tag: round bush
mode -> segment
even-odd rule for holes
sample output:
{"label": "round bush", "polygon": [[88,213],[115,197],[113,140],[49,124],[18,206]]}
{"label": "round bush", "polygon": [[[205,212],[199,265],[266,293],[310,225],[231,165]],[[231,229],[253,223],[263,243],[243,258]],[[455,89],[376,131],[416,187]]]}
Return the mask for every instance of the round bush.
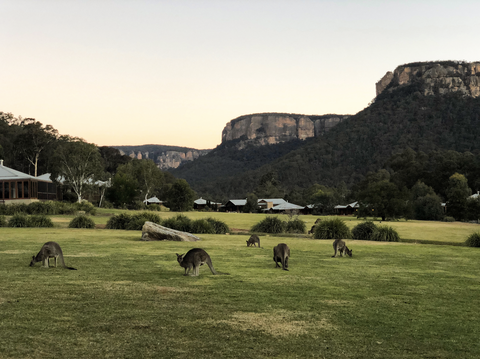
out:
{"label": "round bush", "polygon": [[370,240],[373,233],[377,228],[377,226],[371,221],[366,221],[359,224],[352,229],[352,237],[353,239],[362,240]]}
{"label": "round bush", "polygon": [[95,215],[97,210],[95,206],[91,203],[87,201],[83,201],[79,203],[78,202],[74,204],[77,209],[77,211],[84,211],[86,214]]}
{"label": "round bush", "polygon": [[36,214],[38,215],[33,215],[28,218],[28,227],[33,227],[50,228],[54,227],[52,220],[48,217],[42,214]]}
{"label": "round bush", "polygon": [[4,215],[0,215],[0,227],[7,227],[8,224],[5,216]]}
{"label": "round bush", "polygon": [[305,233],[306,231],[306,225],[304,221],[298,218],[295,218],[295,219],[287,221],[285,225],[285,232],[290,233]]}
{"label": "round bush", "polygon": [[192,233],[192,222],[189,218],[184,215],[180,214],[177,215],[177,216],[164,220],[162,225],[169,228],[180,231]]}
{"label": "round bush", "polygon": [[330,219],[327,219],[320,222],[316,225],[314,232],[314,239],[348,239],[352,237],[351,232],[347,225],[346,225],[344,221],[338,218],[334,218]]}
{"label": "round bush", "polygon": [[205,220],[207,221],[213,226],[215,235],[216,234],[225,234],[230,232],[230,230],[228,226],[225,222],[210,217]]}
{"label": "round bush", "polygon": [[193,221],[192,220],[191,229],[191,233],[202,234],[215,234],[215,230],[212,224],[205,219],[198,219]]}
{"label": "round bush", "polygon": [[9,221],[8,224],[9,227],[28,227],[28,218],[25,214],[19,213],[17,213],[12,216]]}
{"label": "round bush", "polygon": [[469,247],[480,247],[480,232],[475,232],[469,236],[465,242],[465,245]]}
{"label": "round bush", "polygon": [[77,216],[71,220],[68,227],[71,228],[85,228],[90,229],[95,228],[95,222],[90,218],[85,215],[79,215]]}
{"label": "round bush", "polygon": [[399,242],[400,238],[396,230],[391,227],[386,225],[381,225],[383,226],[378,226],[376,230],[372,233],[371,240],[376,241]]}
{"label": "round bush", "polygon": [[108,229],[125,229],[127,224],[131,219],[130,215],[126,213],[120,213],[120,214],[112,216],[107,222],[106,227]]}
{"label": "round bush", "polygon": [[269,216],[264,219],[258,223],[254,225],[251,229],[252,232],[273,233],[283,233],[285,229],[285,224],[282,220],[275,216]]}
{"label": "round bush", "polygon": [[443,219],[444,222],[455,222],[455,218],[450,216],[445,216]]}

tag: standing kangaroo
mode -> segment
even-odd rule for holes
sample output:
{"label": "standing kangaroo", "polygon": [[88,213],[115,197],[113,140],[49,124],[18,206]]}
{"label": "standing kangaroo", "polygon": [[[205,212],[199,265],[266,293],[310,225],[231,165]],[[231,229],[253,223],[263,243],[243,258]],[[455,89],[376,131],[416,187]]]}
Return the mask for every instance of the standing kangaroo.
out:
{"label": "standing kangaroo", "polygon": [[33,266],[37,262],[42,262],[44,268],[49,268],[49,258],[55,258],[55,267],[57,267],[57,259],[59,259],[61,266],[66,269],[73,270],[77,270],[74,268],[66,266],[64,260],[63,253],[58,243],[51,241],[44,244],[41,249],[36,256],[33,256],[29,266]]}
{"label": "standing kangaroo", "polygon": [[247,243],[247,247],[252,246],[256,246],[257,243],[259,248],[260,248],[260,240],[258,236],[254,234],[246,241]]}
{"label": "standing kangaroo", "polygon": [[274,260],[276,264],[276,268],[279,267],[278,262],[281,262],[283,271],[284,270],[288,270],[288,260],[290,255],[290,251],[289,247],[285,244],[281,243],[274,247],[273,252],[273,260]]}
{"label": "standing kangaroo", "polygon": [[337,255],[337,250],[340,254],[340,256],[343,256],[343,254],[347,254],[348,256],[352,257],[352,251],[354,250],[349,250],[345,243],[342,239],[336,239],[333,243],[333,247],[335,252],[333,256],[331,257],[336,257]]}
{"label": "standing kangaroo", "polygon": [[[226,274],[228,273],[224,273],[216,272],[214,268],[210,257],[206,251],[199,248],[195,248],[190,250],[185,254],[180,255],[176,253],[178,262],[181,267],[185,268],[185,276],[189,275],[194,276],[198,276],[200,266],[206,263],[214,275]],[[193,269],[193,275],[188,273]]]}

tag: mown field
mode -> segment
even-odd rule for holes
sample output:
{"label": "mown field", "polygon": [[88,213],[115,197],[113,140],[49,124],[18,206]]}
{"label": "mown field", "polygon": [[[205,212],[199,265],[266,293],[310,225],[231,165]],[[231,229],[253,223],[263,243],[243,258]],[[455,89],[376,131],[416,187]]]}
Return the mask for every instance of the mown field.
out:
{"label": "mown field", "polygon": [[[0,358],[7,358],[278,358],[476,358],[480,357],[479,330],[480,267],[479,250],[460,246],[411,243],[384,243],[348,240],[347,244],[353,251],[353,258],[333,258],[332,240],[311,240],[306,236],[261,236],[262,248],[246,248],[247,234],[223,235],[201,235],[201,242],[140,242],[141,232],[99,229],[89,230],[67,229],[69,218],[54,217],[57,228],[48,229],[28,229],[0,228]],[[451,243],[462,243],[471,232],[480,230],[480,226],[472,224],[407,221],[390,223],[404,238]],[[177,264],[175,253],[183,253],[194,247],[204,248],[210,255],[216,270],[230,275],[213,276],[206,265],[200,269],[200,277],[184,277],[184,269]],[[28,267],[31,256],[37,253],[42,244],[51,240],[57,241],[63,248],[67,265],[78,269],[74,271],[57,268]],[[193,218],[214,217],[224,221],[232,228],[247,230],[264,215],[186,213]],[[276,269],[272,257],[272,247],[282,241],[291,247],[290,272]],[[100,225],[105,224],[109,217],[106,210],[93,218]],[[309,227],[317,217],[304,216]],[[352,228],[357,220],[346,218]],[[177,215],[166,212],[160,216]]]}

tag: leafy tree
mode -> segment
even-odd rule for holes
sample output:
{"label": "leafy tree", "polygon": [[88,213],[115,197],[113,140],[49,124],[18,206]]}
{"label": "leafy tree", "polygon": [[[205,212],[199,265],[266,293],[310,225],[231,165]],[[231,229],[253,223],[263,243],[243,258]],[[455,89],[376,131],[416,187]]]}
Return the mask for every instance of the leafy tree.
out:
{"label": "leafy tree", "polygon": [[116,207],[120,207],[126,204],[129,205],[134,201],[137,196],[137,185],[135,179],[128,175],[124,173],[117,173],[114,178],[112,182],[112,186],[107,190],[106,196],[109,201],[113,203]]}
{"label": "leafy tree", "polygon": [[284,192],[281,188],[280,183],[277,179],[277,175],[276,172],[270,171],[262,176],[260,180],[259,187],[258,185],[254,192],[258,198],[283,198]]}
{"label": "leafy tree", "polygon": [[476,198],[468,198],[466,206],[467,208],[467,219],[469,220],[473,220],[478,222],[480,219],[480,196]]}
{"label": "leafy tree", "polygon": [[121,165],[123,165],[131,161],[130,156],[122,155],[118,149],[111,147],[105,146],[101,146],[103,147],[99,147],[100,154],[103,160],[103,165],[106,172],[113,176],[117,172],[117,168]]}
{"label": "leafy tree", "polygon": [[447,198],[447,213],[451,216],[458,220],[464,220],[467,216],[467,199],[471,194],[471,190],[468,185],[467,179],[463,174],[455,173],[449,178],[448,185],[446,192]]}
{"label": "leafy tree", "polygon": [[41,123],[32,118],[22,119],[21,125],[22,131],[16,138],[16,145],[18,146],[28,162],[34,166],[34,176],[37,177],[38,163],[41,153],[50,145],[55,142],[58,137],[58,131],[50,125],[43,126]]}
{"label": "leafy tree", "polygon": [[246,213],[254,213],[258,212],[259,207],[258,206],[258,199],[256,195],[252,193],[247,194],[247,198],[245,206],[244,205],[243,212]]}
{"label": "leafy tree", "polygon": [[183,179],[177,179],[168,192],[167,195],[166,205],[173,211],[188,211],[193,209],[193,203],[195,199],[195,193],[190,187],[188,183]]}
{"label": "leafy tree", "polygon": [[58,181],[62,176],[65,180],[64,184],[69,184],[77,196],[77,201],[81,202],[83,197],[84,191],[89,182],[93,180],[102,173],[101,158],[97,147],[93,144],[88,143],[81,139],[75,138],[71,138],[67,136],[63,138],[56,152],[55,159],[55,167],[50,177]]}
{"label": "leafy tree", "polygon": [[135,182],[140,194],[142,200],[146,200],[154,193],[156,189],[161,187],[163,182],[163,173],[155,164],[152,160],[134,160],[118,167],[118,173],[122,173],[132,178]]}

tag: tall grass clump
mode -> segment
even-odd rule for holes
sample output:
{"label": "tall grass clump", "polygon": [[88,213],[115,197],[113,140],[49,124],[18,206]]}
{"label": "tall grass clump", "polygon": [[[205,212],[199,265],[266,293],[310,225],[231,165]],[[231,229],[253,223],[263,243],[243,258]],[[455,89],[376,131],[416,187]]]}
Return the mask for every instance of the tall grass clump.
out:
{"label": "tall grass clump", "polygon": [[127,213],[123,213],[116,215],[112,216],[107,222],[106,227],[108,229],[114,229],[137,230],[141,230],[143,226],[146,221],[155,222],[153,223],[161,224],[162,222],[159,216],[152,212],[142,212],[132,215]]}
{"label": "tall grass clump", "polygon": [[376,241],[398,242],[399,242],[400,238],[399,235],[395,229],[387,225],[380,225],[382,226],[378,226],[376,230],[372,233],[371,240]]}
{"label": "tall grass clump", "polygon": [[226,223],[224,222],[211,217],[210,217],[205,220],[208,222],[213,226],[215,235],[216,234],[225,234],[230,232],[230,229]]}
{"label": "tall grass clump", "polygon": [[169,228],[180,231],[192,233],[192,220],[186,216],[182,214],[179,214],[174,217],[164,220],[162,225]]}
{"label": "tall grass clump", "polygon": [[7,227],[8,223],[5,216],[4,215],[0,215],[0,227]]}
{"label": "tall grass clump", "polygon": [[377,226],[371,221],[364,221],[353,228],[351,232],[352,232],[352,237],[353,239],[362,240],[370,240],[373,233],[377,228]]}
{"label": "tall grass clump", "polygon": [[17,213],[12,216],[8,222],[8,226],[11,227],[28,227],[28,216],[22,213]]}
{"label": "tall grass clump", "polygon": [[71,220],[68,226],[70,228],[82,228],[91,229],[95,228],[95,222],[90,218],[85,215],[82,214],[77,216]]}
{"label": "tall grass clump", "polygon": [[273,233],[274,234],[279,233],[283,233],[285,230],[285,222],[283,221],[279,218],[275,216],[269,216],[264,219],[258,223],[253,226],[252,225],[251,232]]}
{"label": "tall grass clump", "polygon": [[314,232],[314,239],[348,239],[352,237],[351,232],[347,225],[346,225],[344,221],[338,218],[333,218],[331,219],[323,220],[316,225]]}
{"label": "tall grass clump", "polygon": [[50,228],[54,227],[54,225],[51,219],[45,215],[41,214],[35,214],[37,215],[32,215],[28,217],[28,222],[27,220],[28,227]]}
{"label": "tall grass clump", "polygon": [[191,222],[191,233],[202,234],[215,234],[215,230],[212,224],[205,219],[198,219]]}
{"label": "tall grass clump", "polygon": [[469,247],[480,247],[480,232],[474,232],[469,236],[465,242],[465,245]]}
{"label": "tall grass clump", "polygon": [[286,222],[285,227],[285,232],[290,233],[305,233],[306,231],[306,225],[304,221],[297,217],[295,218],[290,220]]}

